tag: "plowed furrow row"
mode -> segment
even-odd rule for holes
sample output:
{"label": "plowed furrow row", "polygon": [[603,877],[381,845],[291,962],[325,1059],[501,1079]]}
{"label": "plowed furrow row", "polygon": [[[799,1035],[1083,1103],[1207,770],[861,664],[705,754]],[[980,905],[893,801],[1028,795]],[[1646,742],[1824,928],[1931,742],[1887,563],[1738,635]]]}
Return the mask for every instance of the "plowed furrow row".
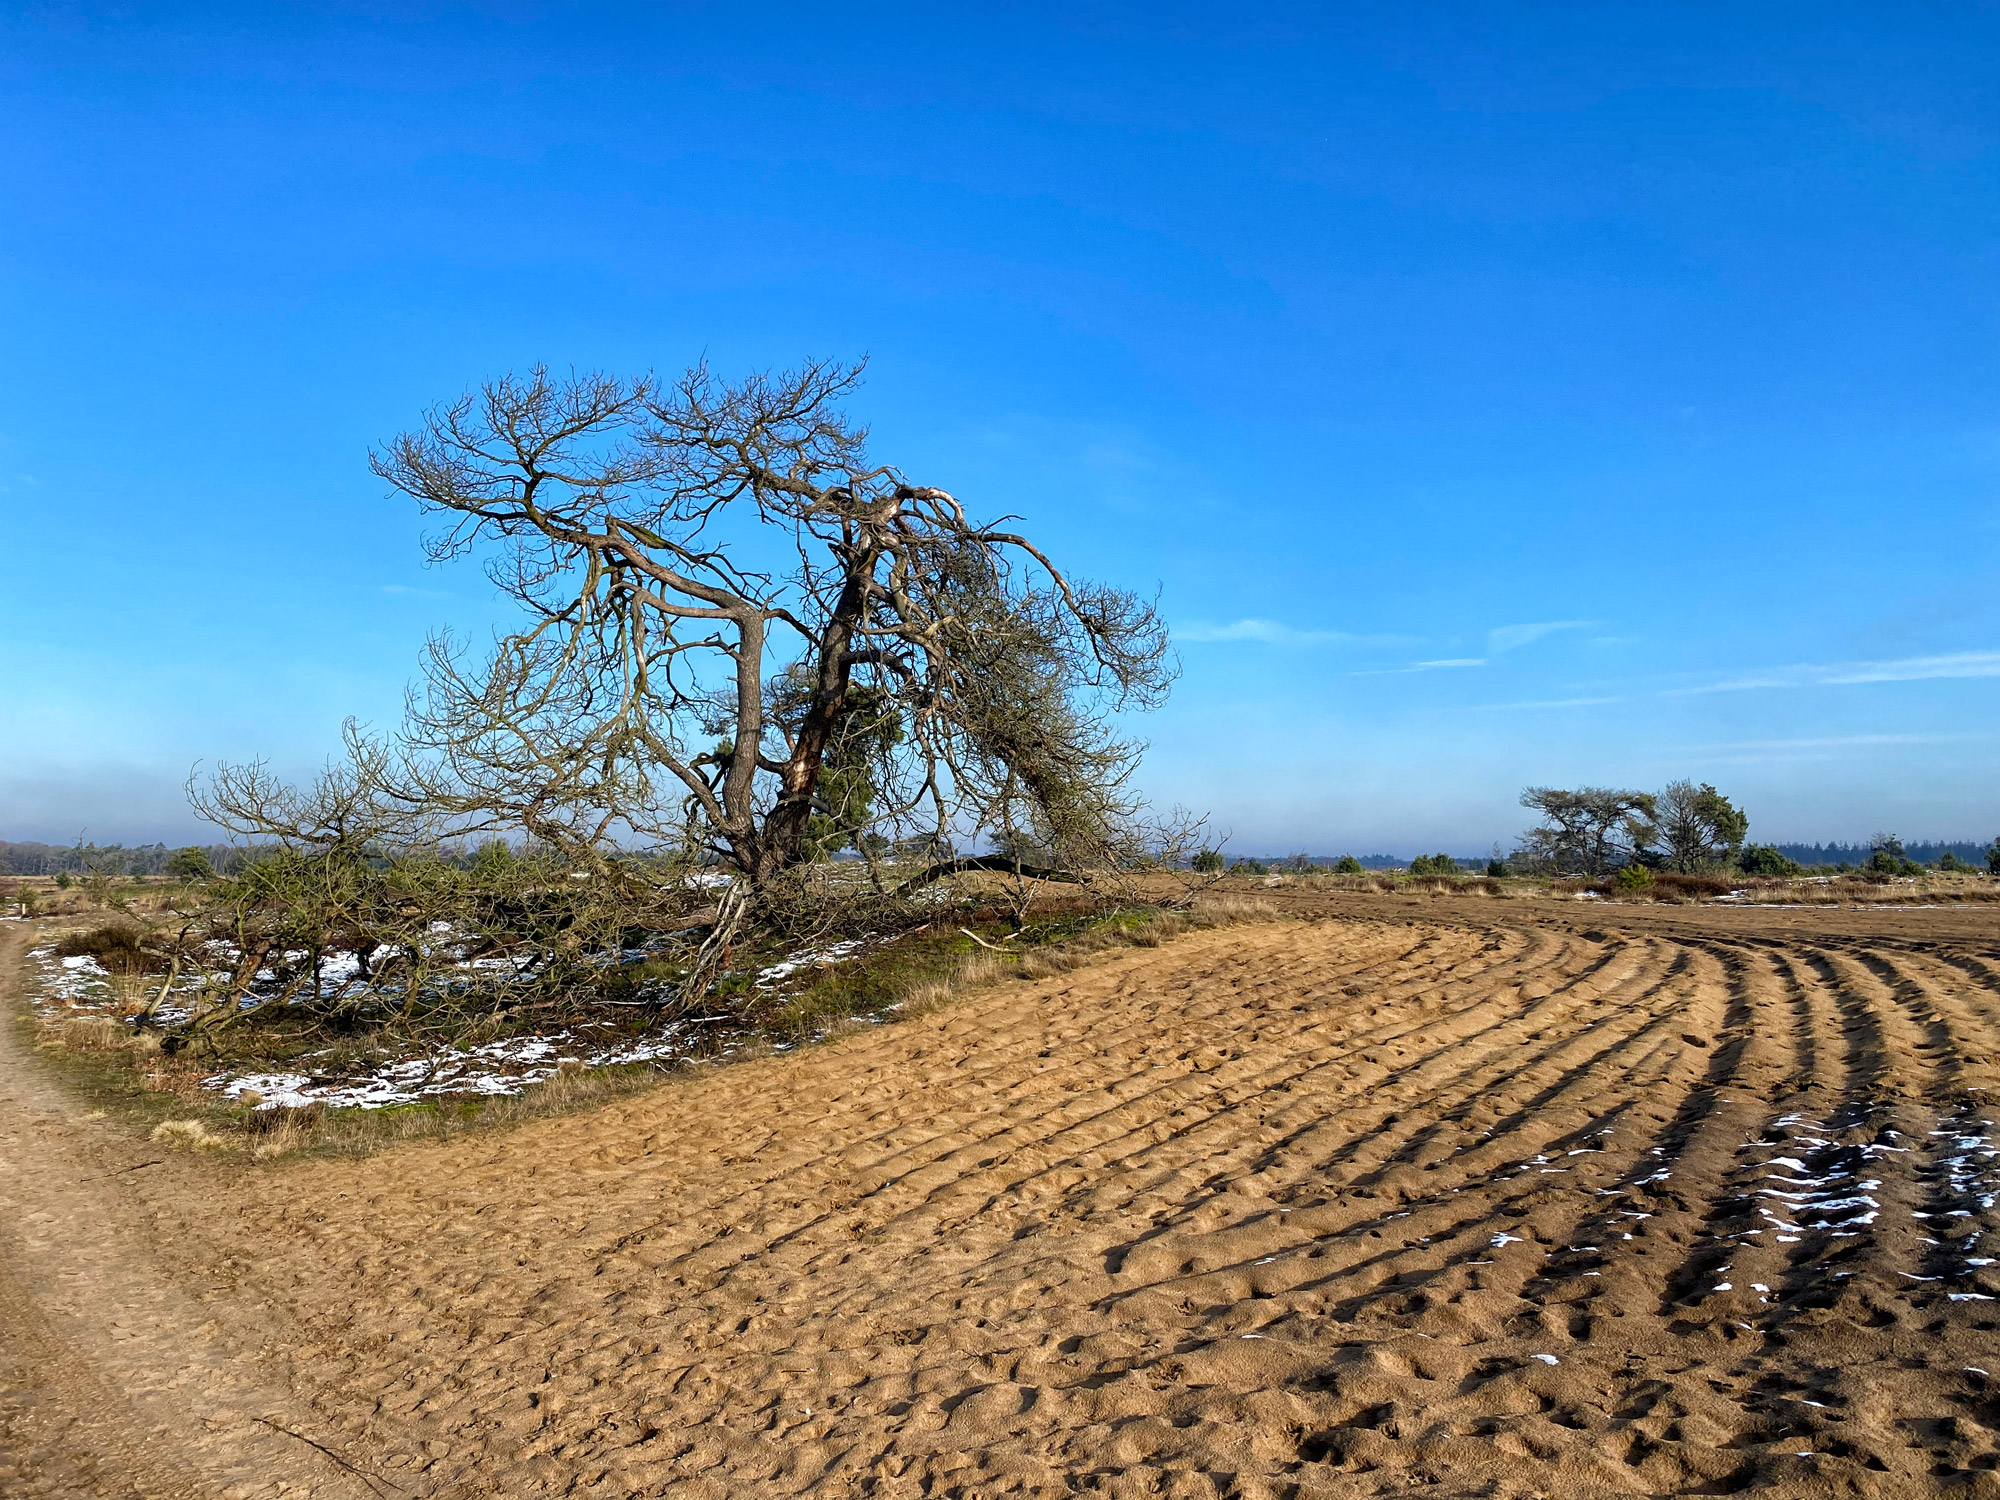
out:
{"label": "plowed furrow row", "polygon": [[[1566,1030],[1554,1014],[1559,1002],[1553,997],[1536,1002],[1531,1011],[1456,1038],[1405,1066],[1373,1092],[1381,1096],[1324,1117],[1324,1098],[1345,1095],[1344,1081],[1293,1071],[1282,1080],[1286,1096],[1280,1113],[1260,1118],[1258,1132],[1246,1130],[1246,1118],[1257,1102],[1270,1100],[1272,1079],[1268,1076],[1241,1077],[1218,1071],[1213,1093],[1217,1107],[1197,1112],[1198,1100],[1185,1101],[1188,1118],[1162,1130],[1156,1118],[1151,1136],[1135,1126],[1124,1139],[1136,1148],[1123,1156],[1113,1149],[1119,1142],[1099,1142],[1097,1163],[1115,1179],[1171,1171],[1182,1160],[1201,1160],[1212,1174],[1239,1185],[1251,1174],[1267,1192],[1298,1184],[1302,1172],[1322,1182],[1339,1182],[1354,1150],[1374,1141],[1382,1118],[1400,1111],[1424,1117],[1436,1112],[1441,1099],[1466,1100],[1513,1087],[1532,1074],[1547,1071],[1556,1059],[1597,1021]],[[1294,1161],[1286,1171],[1271,1146],[1252,1140],[1251,1135],[1289,1130],[1298,1114],[1309,1118],[1312,1135],[1339,1138],[1344,1144],[1331,1158],[1320,1156],[1315,1142],[1293,1132],[1282,1139]],[[1516,1061],[1504,1044],[1507,1031],[1544,1036],[1549,1030],[1559,1033]],[[1476,1044],[1493,1059],[1470,1075],[1450,1072],[1468,1044]],[[1101,1212],[1116,1205],[1101,1191],[1093,1195],[1093,1207]],[[1370,1071],[1382,1065],[1373,1045],[1361,1055]],[[1435,1043],[1440,1026],[1429,1024],[1426,1040]],[[1430,1079],[1440,1071],[1447,1081],[1431,1086]],[[1501,1121],[1501,1129],[1512,1129],[1519,1121]],[[1364,1039],[1378,1044],[1380,1033]],[[1571,1071],[1587,1071],[1587,1061]]]}
{"label": "plowed furrow row", "polygon": [[[899,1160],[908,1172],[977,1147],[966,1139],[966,1127],[952,1120],[912,1127],[905,1078],[882,1079],[880,1096],[883,1112],[842,1151],[838,1166],[850,1177],[860,1172],[864,1189],[894,1181]],[[971,1118],[974,1129],[988,1128],[989,1110],[977,1106],[978,1096],[999,1087],[1041,1085],[1037,1098],[1045,1097],[1050,1083],[1033,1076],[1029,1063],[1049,1048],[1034,1045],[1046,1035],[1018,1025],[1019,1013],[998,1016],[998,1025],[1026,1036],[1005,1048],[977,1047],[952,1066],[948,1083],[928,1078],[923,1087],[940,1090],[939,1103],[958,1106],[949,1113]],[[1072,1029],[1055,1018],[1060,1040],[1088,1055],[1111,1059],[1135,1048],[1142,1057],[1159,1042],[1161,1010],[1170,1010],[1186,1024],[1204,1019],[1188,1007],[1168,1007],[1153,993],[1136,1019],[1125,1009],[1107,1007],[1117,1024],[1081,1021]],[[1058,1080],[1081,1094],[1050,1120],[1052,1126],[1075,1123],[1072,1115],[1115,1112],[1157,1083],[1152,1074],[1180,1070],[1149,1061],[1140,1072],[1085,1081],[1073,1076]],[[1335,991],[1372,972],[1392,967],[1404,957],[1401,950],[1392,955],[1302,971],[1292,967],[1292,980],[1308,993]],[[747,1199],[764,1190],[771,1180],[795,1174],[777,1167],[766,1176],[739,1190]],[[727,1212],[734,1200],[719,1197],[700,1204],[706,1212]],[[1370,1035],[1370,1040],[1391,1040],[1420,1022]],[[1232,1031],[1225,1017],[1215,1028],[1220,1036]],[[1254,1013],[1254,996],[1241,1007]],[[1173,1050],[1183,1055],[1191,1049],[1183,1044]],[[1298,992],[1287,988],[1287,1000]]]}
{"label": "plowed furrow row", "polygon": [[[1118,1175],[1158,1168],[1157,1149],[1198,1130],[1209,1119],[1235,1116],[1244,1101],[1281,1092],[1311,1099],[1306,1083],[1313,1073],[1331,1067],[1351,1069],[1353,1056],[1379,1051],[1410,1053],[1404,1044],[1417,1037],[1433,1048],[1484,1021],[1486,1029],[1506,1023],[1490,1019],[1486,1007],[1473,1002],[1443,1015],[1418,1015],[1356,1030],[1341,1044],[1328,1043],[1303,1053],[1281,1045],[1263,1050],[1261,1068],[1175,1075],[1154,1085],[1144,1073],[1113,1079],[1103,1088],[1081,1093],[1053,1109],[1027,1109],[1024,1120],[991,1113],[971,1139],[957,1135],[951,1155],[928,1154],[913,1164],[896,1155],[856,1169],[851,1209],[878,1200],[888,1206],[913,1197],[920,1203],[941,1186],[962,1194],[974,1180],[989,1194],[1016,1193],[1086,1165],[1094,1175]],[[1005,1165],[1023,1150],[1041,1158],[1026,1176],[1008,1178]],[[785,1241],[831,1222],[825,1217],[802,1224],[783,1237]],[[852,1162],[861,1151],[851,1147],[843,1159]],[[1436,1050],[1417,1063],[1417,1069],[1439,1054]]]}
{"label": "plowed furrow row", "polygon": [[[1464,1220],[1472,1202],[1447,1198],[1451,1193],[1491,1194],[1516,1177],[1559,1175],[1572,1170],[1514,1159],[1498,1166],[1508,1153],[1567,1148],[1568,1136],[1551,1133],[1555,1122],[1586,1112],[1583,1096],[1609,1058],[1661,1020],[1635,1005],[1621,1027],[1599,1022],[1540,1049],[1534,1057],[1482,1077],[1454,1079],[1454,1094],[1475,1099],[1498,1091],[1520,1104],[1496,1121],[1494,1133],[1428,1159],[1395,1149],[1396,1141],[1364,1126],[1347,1144],[1344,1158],[1362,1150],[1385,1157],[1383,1164],[1340,1179],[1320,1164],[1320,1187],[1344,1186],[1338,1203],[1295,1211],[1288,1225],[1291,1236],[1367,1233],[1382,1220],[1367,1211],[1378,1201],[1412,1205],[1394,1216],[1410,1219],[1401,1232],[1414,1233],[1429,1227],[1421,1213],[1449,1200],[1451,1216]],[[1150,1260],[1185,1253],[1213,1265],[1228,1265],[1227,1236],[1246,1232],[1243,1227],[1197,1236],[1189,1249],[1169,1225],[1155,1232],[1139,1250]],[[1434,1094],[1409,1102],[1396,1098],[1374,1107],[1426,1119],[1436,1113],[1441,1100]],[[1266,1295],[1283,1272],[1261,1272],[1260,1295]],[[1141,1270],[1129,1254],[1120,1269],[1136,1276]],[[1601,1142],[1592,1154],[1604,1154],[1601,1123],[1592,1138]],[[1663,983],[1678,977],[1679,965],[1670,965]],[[1276,1175],[1266,1168],[1257,1175],[1266,1183]]]}

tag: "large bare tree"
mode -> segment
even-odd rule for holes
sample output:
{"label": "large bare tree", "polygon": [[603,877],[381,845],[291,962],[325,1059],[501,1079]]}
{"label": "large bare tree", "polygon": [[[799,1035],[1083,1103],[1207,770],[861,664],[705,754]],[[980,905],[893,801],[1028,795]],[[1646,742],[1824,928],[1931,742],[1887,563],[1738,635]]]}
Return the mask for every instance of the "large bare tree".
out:
{"label": "large bare tree", "polygon": [[1164,627],[1151,604],[1129,592],[1068,577],[1006,520],[976,521],[953,495],[870,457],[864,432],[838,410],[860,370],[820,362],[728,385],[699,366],[675,382],[531,370],[440,406],[372,458],[377,473],[443,523],[427,545],[437,563],[476,553],[522,615],[484,654],[449,636],[433,639],[396,754],[367,761],[396,803],[464,829],[512,826],[587,862],[634,841],[672,844],[740,870],[754,885],[869,830],[943,840],[976,831],[1074,863],[1114,856],[1137,805],[1125,786],[1138,748],[1114,732],[1117,711],[1157,704],[1174,674]]}
{"label": "large bare tree", "polygon": [[1570,789],[1531,787],[1521,793],[1520,804],[1540,814],[1544,821],[1526,833],[1514,859],[1525,869],[1560,874],[1601,875],[1636,858],[1658,835],[1653,823],[1658,800],[1650,794],[1627,790],[1593,787]]}

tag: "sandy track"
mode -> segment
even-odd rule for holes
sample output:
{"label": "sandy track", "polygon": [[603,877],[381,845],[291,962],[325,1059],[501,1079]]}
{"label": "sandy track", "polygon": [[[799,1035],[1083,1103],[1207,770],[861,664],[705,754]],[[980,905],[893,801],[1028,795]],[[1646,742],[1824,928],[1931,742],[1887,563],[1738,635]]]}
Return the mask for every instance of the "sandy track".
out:
{"label": "sandy track", "polygon": [[120,1191],[192,1204],[182,1247],[161,1250],[210,1296],[270,1299],[266,1359],[286,1361],[319,1426],[399,1492],[450,1495],[1564,1495],[2000,1495],[2000,1379],[2000,1322],[2000,1129],[2000,933],[1986,914],[1662,912],[1520,903],[1373,901],[1326,919],[1211,932],[786,1058],[727,1068],[597,1112],[470,1143],[225,1177],[156,1178]]}
{"label": "sandy track", "polygon": [[[192,1241],[174,1208],[185,1207],[168,1187],[157,1203],[124,1189],[134,1173],[165,1166],[160,1152],[86,1120],[56,1088],[39,1078],[7,1016],[0,1016],[0,1495],[7,1500],[230,1500],[250,1496],[314,1496],[337,1500],[376,1494],[372,1486],[312,1445],[313,1415],[288,1391],[280,1364],[255,1358],[270,1329],[257,1306],[219,1295],[203,1269],[216,1247]],[[18,930],[0,937],[0,990],[12,989],[24,936]]]}

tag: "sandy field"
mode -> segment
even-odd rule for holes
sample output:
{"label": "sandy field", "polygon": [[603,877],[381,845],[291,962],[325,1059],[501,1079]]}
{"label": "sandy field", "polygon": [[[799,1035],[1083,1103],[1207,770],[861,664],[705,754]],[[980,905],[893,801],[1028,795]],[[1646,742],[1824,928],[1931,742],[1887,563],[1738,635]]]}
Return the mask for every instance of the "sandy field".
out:
{"label": "sandy field", "polygon": [[1483,899],[1301,898],[1287,919],[1208,931],[1036,983],[1006,982],[929,1016],[671,1083],[596,1111],[451,1144],[254,1168],[154,1146],[62,1097],[9,1033],[0,1054],[0,1496],[355,1496],[1548,1496],[2000,1496],[2000,918],[1988,907],[1920,911],[1724,910]]}

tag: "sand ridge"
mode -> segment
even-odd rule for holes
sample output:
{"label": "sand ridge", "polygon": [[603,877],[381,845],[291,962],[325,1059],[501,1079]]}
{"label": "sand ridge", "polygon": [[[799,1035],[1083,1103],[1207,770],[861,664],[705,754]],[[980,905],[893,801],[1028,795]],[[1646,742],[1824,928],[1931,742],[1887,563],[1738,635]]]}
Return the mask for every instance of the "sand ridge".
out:
{"label": "sand ridge", "polygon": [[488,1138],[211,1180],[189,1234],[232,1250],[226,1288],[271,1302],[274,1344],[317,1420],[404,1492],[446,1495],[1650,1495],[1765,1491],[1783,1496],[2000,1494],[2000,1279],[1994,1273],[2000,966],[1991,918],[1864,917],[1591,911],[1546,902],[1351,903],[1336,915],[1208,932],[1037,984],[1006,983],[939,1012],[794,1055],[721,1069],[597,1111]]}

